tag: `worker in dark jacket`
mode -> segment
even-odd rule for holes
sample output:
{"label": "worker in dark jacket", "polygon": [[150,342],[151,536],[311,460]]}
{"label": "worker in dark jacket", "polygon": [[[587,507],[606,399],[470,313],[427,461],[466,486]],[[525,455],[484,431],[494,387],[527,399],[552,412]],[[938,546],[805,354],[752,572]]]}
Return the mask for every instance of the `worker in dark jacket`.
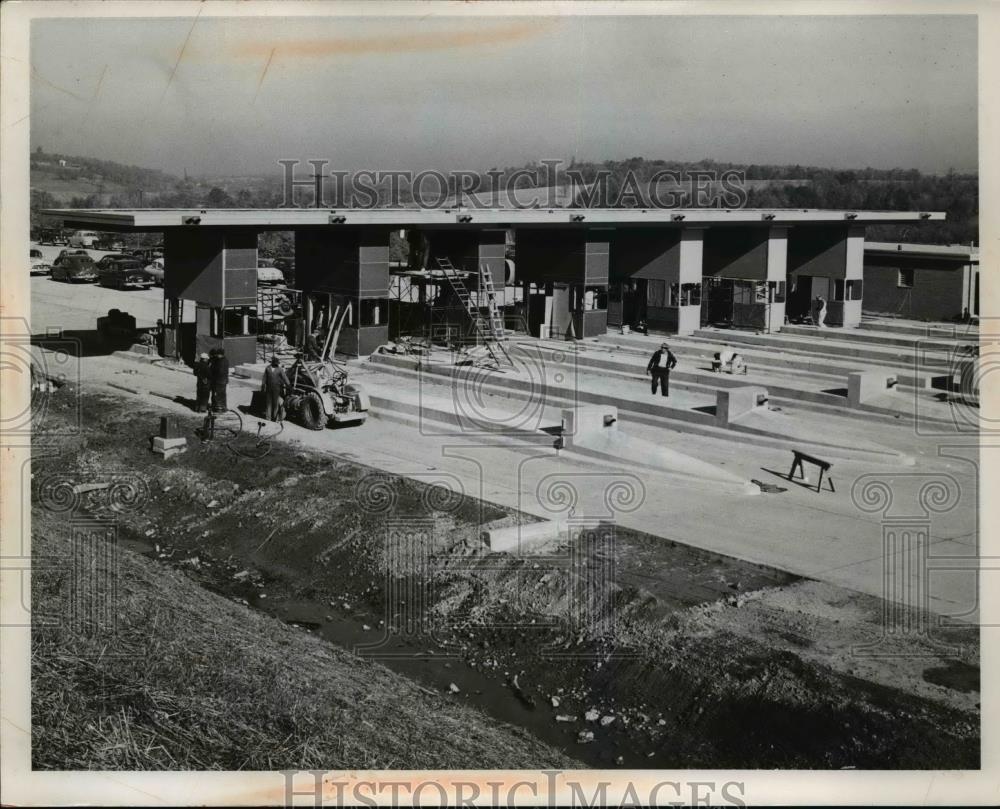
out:
{"label": "worker in dark jacket", "polygon": [[203,413],[207,411],[209,404],[211,387],[210,368],[210,361],[208,353],[202,353],[195,362],[193,371],[196,378],[196,412]]}
{"label": "worker in dark jacket", "polygon": [[273,356],[268,367],[264,371],[261,389],[265,396],[266,418],[272,421],[283,421],[283,399],[290,384],[285,371],[280,365],[277,357]]}
{"label": "worker in dark jacket", "polygon": [[211,352],[210,367],[210,376],[212,392],[212,409],[216,412],[222,412],[227,410],[227,387],[229,379],[229,364],[224,350],[216,348]]}
{"label": "worker in dark jacket", "polygon": [[317,338],[317,332],[307,331],[305,336],[304,351],[307,359],[318,361],[322,359],[322,349]]}
{"label": "worker in dark jacket", "polygon": [[647,366],[647,373],[651,373],[652,385],[651,389],[654,396],[657,391],[657,386],[661,385],[662,396],[669,397],[669,377],[670,371],[677,363],[676,357],[670,351],[667,343],[663,343],[658,351],[654,352]]}

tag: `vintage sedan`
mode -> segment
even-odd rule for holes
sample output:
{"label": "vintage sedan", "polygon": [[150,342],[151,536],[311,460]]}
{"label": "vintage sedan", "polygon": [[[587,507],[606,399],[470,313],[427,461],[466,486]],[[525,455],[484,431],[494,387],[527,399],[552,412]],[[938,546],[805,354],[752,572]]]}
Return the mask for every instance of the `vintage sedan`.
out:
{"label": "vintage sedan", "polygon": [[67,248],[60,251],[53,263],[53,267],[58,267],[68,256],[84,256],[89,257],[89,253],[85,250],[79,249],[71,249]]}
{"label": "vintage sedan", "polygon": [[63,229],[57,228],[41,228],[38,233],[37,241],[39,245],[51,244],[52,245],[64,245],[68,244],[68,237]]}
{"label": "vintage sedan", "polygon": [[145,272],[151,276],[155,285],[163,287],[164,272],[164,258],[155,258],[150,263],[145,266]]}
{"label": "vintage sedan", "polygon": [[44,257],[42,251],[36,248],[30,248],[30,275],[43,275],[51,273],[51,265]]}
{"label": "vintage sedan", "polygon": [[101,286],[119,289],[137,288],[144,289],[153,286],[155,282],[154,276],[146,271],[141,262],[133,257],[116,254],[103,257],[97,264],[98,280]]}
{"label": "vintage sedan", "polygon": [[95,262],[89,255],[69,254],[60,257],[54,265],[50,276],[54,280],[70,282],[92,282],[97,280],[98,276]]}

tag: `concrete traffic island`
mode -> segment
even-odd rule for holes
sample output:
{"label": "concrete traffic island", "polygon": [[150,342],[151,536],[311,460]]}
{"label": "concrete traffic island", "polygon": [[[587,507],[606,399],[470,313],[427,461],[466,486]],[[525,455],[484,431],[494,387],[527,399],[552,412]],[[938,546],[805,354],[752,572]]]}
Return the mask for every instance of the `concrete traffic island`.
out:
{"label": "concrete traffic island", "polygon": [[599,458],[617,464],[636,465],[654,469],[683,480],[713,487],[731,493],[757,495],[761,491],[748,481],[710,464],[677,451],[628,434],[619,429],[618,409],[612,406],[598,405],[579,405],[575,408],[563,410],[562,429],[563,451]]}
{"label": "concrete traffic island", "polygon": [[[900,451],[873,441],[872,431],[843,417],[854,415],[841,395],[842,414],[816,413],[794,408],[794,402],[772,410],[768,389],[755,385],[695,392],[672,389],[670,398],[649,395],[648,383],[626,384],[609,374],[557,364],[539,364],[540,373],[512,371],[502,374],[402,356],[375,354],[363,368],[372,374],[364,378],[374,406],[386,415],[405,412],[411,418],[446,423],[462,433],[500,433],[536,444],[547,436],[542,427],[558,425],[565,407],[616,410],[631,422],[660,426],[685,433],[708,435],[726,441],[773,446],[894,465],[909,464]],[[691,469],[691,457],[679,462],[655,452],[656,442],[652,451],[646,445],[589,447],[579,443],[577,452],[620,464],[634,462],[652,469]],[[395,378],[410,380],[403,386]]]}
{"label": "concrete traffic island", "polygon": [[745,386],[731,389],[718,391],[715,417],[717,426],[726,427],[739,418],[753,411],[766,408],[768,400],[767,390],[757,386]]}

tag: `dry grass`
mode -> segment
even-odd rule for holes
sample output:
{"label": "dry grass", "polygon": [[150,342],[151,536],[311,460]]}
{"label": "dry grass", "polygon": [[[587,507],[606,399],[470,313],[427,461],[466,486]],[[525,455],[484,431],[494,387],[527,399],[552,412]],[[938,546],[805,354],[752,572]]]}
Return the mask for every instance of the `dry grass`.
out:
{"label": "dry grass", "polygon": [[[67,564],[38,569],[33,578],[33,607],[36,615],[66,615],[70,600],[87,609],[110,597],[118,625],[113,633],[64,620],[37,622],[33,634],[32,678],[34,767],[38,769],[190,769],[265,770],[282,768],[379,769],[408,768],[514,768],[574,765],[570,759],[519,730],[501,725],[445,695],[429,691],[375,663],[357,657],[273,619],[205,591],[182,574],[119,548],[116,592],[90,575],[76,586],[68,564],[71,551],[66,524],[36,508],[33,544],[36,558],[57,557]],[[76,559],[88,566],[105,564],[101,559]]]}

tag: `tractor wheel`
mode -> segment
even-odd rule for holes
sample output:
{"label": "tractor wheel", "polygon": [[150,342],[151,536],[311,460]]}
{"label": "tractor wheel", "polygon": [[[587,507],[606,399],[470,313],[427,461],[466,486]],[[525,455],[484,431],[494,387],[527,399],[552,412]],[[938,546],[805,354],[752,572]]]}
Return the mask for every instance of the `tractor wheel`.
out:
{"label": "tractor wheel", "polygon": [[312,430],[323,430],[327,421],[322,400],[317,393],[312,392],[303,397],[299,406],[299,418],[303,426]]}

